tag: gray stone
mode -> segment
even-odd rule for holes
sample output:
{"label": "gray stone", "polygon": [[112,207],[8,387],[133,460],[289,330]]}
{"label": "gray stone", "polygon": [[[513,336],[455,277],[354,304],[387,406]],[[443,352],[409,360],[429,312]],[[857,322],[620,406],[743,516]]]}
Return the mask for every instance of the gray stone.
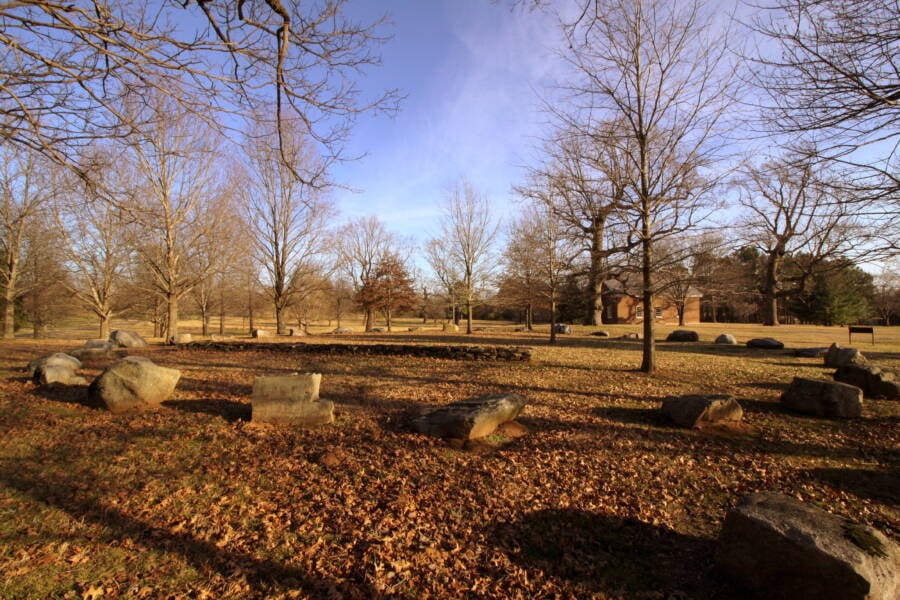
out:
{"label": "gray stone", "polygon": [[453,323],[444,323],[442,328],[444,332],[459,332],[459,326]]}
{"label": "gray stone", "polygon": [[737,345],[737,341],[733,335],[727,333],[723,333],[716,337],[714,344],[733,345]]}
{"label": "gray stone", "polygon": [[829,349],[825,347],[812,347],[810,348],[796,349],[793,353],[794,357],[812,358],[816,358],[823,357]]}
{"label": "gray stone", "polygon": [[773,338],[754,338],[746,342],[746,346],[749,348],[766,349],[775,350],[784,348],[784,344],[781,342]]}
{"label": "gray stone", "polygon": [[188,333],[181,333],[173,336],[169,338],[169,343],[174,345],[178,345],[187,344],[192,342],[192,334]]}
{"label": "gray stone", "polygon": [[557,334],[565,334],[567,335],[572,333],[571,325],[565,324],[555,324],[555,330]]}
{"label": "gray stone", "polygon": [[824,356],[824,366],[837,368],[853,364],[865,364],[867,361],[860,351],[854,348],[846,348],[840,347],[837,343],[833,343],[828,349]]}
{"label": "gray stone", "polygon": [[91,349],[94,348],[98,348],[111,349],[117,347],[116,345],[112,343],[107,340],[99,339],[93,339],[89,340],[86,340],[83,347]]}
{"label": "gray stone", "polygon": [[591,335],[601,337],[610,337],[610,333],[608,331],[600,330],[601,331],[592,332]]}
{"label": "gray stone", "polygon": [[332,331],[332,333],[337,334],[345,334],[352,333],[352,330],[348,328],[344,327],[338,327]]}
{"label": "gray stone", "polygon": [[681,329],[672,331],[667,337],[665,341],[680,342],[699,342],[699,335],[697,332],[689,330],[679,330]]}
{"label": "gray stone", "polygon": [[266,330],[262,329],[254,329],[251,334],[254,339],[268,338],[271,337],[271,333]]}
{"label": "gray stone", "polygon": [[147,347],[148,345],[146,341],[136,332],[127,330],[114,330],[109,337],[109,341],[116,347],[132,348]]}
{"label": "gray stone", "polygon": [[127,350],[121,349],[115,349],[111,345],[105,348],[78,348],[67,351],[67,354],[74,357],[83,362],[91,362],[106,361],[117,358],[121,358],[127,355]]}
{"label": "gray stone", "polygon": [[301,337],[306,335],[306,332],[301,328],[290,328],[288,332],[288,335],[292,337]]}
{"label": "gray stone", "polygon": [[332,423],[334,419],[333,410],[334,406],[333,402],[319,399],[319,390],[322,374],[315,373],[282,376],[258,377],[254,380],[252,402],[252,421],[259,422],[313,426]]}
{"label": "gray stone", "polygon": [[90,385],[88,395],[92,403],[105,408],[114,413],[136,412],[157,406],[171,397],[181,374],[179,370],[158,366],[145,357],[127,357],[106,368]]}
{"label": "gray stone", "polygon": [[850,364],[838,368],[833,376],[835,380],[862,389],[864,397],[877,397],[882,396],[889,399],[898,398],[897,376],[894,372],[883,370],[876,366],[868,364]]}
{"label": "gray stone", "polygon": [[32,374],[40,367],[52,366],[57,367],[66,367],[73,371],[81,368],[82,364],[78,358],[62,352],[58,352],[53,354],[30,361],[26,367],[26,371]]}
{"label": "gray stone", "polygon": [[824,380],[818,380],[796,377],[782,395],[780,401],[782,405],[791,410],[801,413],[820,417],[833,418],[855,418],[861,416],[863,401],[863,393],[860,388],[842,383]]}
{"label": "gray stone", "polygon": [[825,599],[858,600],[893,600],[900,597],[900,546],[876,529],[849,521],[788,496],[769,492],[747,495],[727,514],[716,550],[716,562],[724,573],[755,593],[756,597],[775,600]]}
{"label": "gray stone", "polygon": [[525,407],[526,399],[516,393],[484,396],[448,404],[426,414],[414,421],[413,426],[420,433],[444,438],[473,439],[481,438],[489,435],[501,424],[515,419]]}
{"label": "gray stone", "polygon": [[741,422],[743,412],[739,402],[729,395],[685,395],[668,397],[664,399],[661,408],[662,412],[679,426],[693,428],[708,423],[731,422]]}
{"label": "gray stone", "polygon": [[639,333],[634,332],[630,333],[622,334],[621,339],[628,340],[641,340],[643,339],[643,335]]}
{"label": "gray stone", "polygon": [[87,385],[87,380],[82,377],[75,374],[74,369],[69,365],[53,364],[46,364],[37,367],[34,371],[32,381],[37,385],[61,384],[66,385]]}
{"label": "gray stone", "polygon": [[375,327],[371,329],[371,332],[378,333],[383,333],[387,331],[385,327]]}

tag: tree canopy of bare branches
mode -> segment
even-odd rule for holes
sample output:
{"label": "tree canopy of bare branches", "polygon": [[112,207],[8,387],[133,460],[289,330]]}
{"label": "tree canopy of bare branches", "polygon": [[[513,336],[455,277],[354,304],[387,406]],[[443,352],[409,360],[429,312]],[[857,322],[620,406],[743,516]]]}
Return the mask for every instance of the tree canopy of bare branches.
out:
{"label": "tree canopy of bare branches", "polygon": [[344,16],[344,0],[315,3],[275,0],[240,0],[236,2],[205,0],[162,0],[154,3],[141,0],[75,0],[71,2],[22,1],[0,4],[0,138],[19,147],[27,147],[77,169],[83,175],[90,173],[90,165],[79,161],[80,149],[96,137],[125,136],[149,124],[121,111],[121,100],[128,95],[167,94],[180,110],[201,114],[212,124],[229,122],[223,115],[243,115],[261,106],[274,106],[274,120],[290,117],[304,122],[308,134],[321,144],[324,154],[334,158],[355,115],[368,109],[393,108],[397,93],[390,91],[373,98],[363,98],[353,79],[363,69],[380,61],[372,51],[384,38],[379,32],[383,23],[355,24]]}
{"label": "tree canopy of bare branches", "polygon": [[[380,261],[389,254],[396,244],[396,238],[377,217],[369,216],[351,220],[338,231],[336,252],[340,268],[352,283],[355,296],[359,298],[360,291],[374,275]],[[370,332],[374,324],[374,312],[377,307],[373,304],[364,303],[362,307],[365,313],[365,330]]]}

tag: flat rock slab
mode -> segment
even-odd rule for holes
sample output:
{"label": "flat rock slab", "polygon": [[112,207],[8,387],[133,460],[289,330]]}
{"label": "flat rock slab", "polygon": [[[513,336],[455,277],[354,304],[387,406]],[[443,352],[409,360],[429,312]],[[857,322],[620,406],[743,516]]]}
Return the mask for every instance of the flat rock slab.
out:
{"label": "flat rock slab", "polygon": [[900,547],[880,532],[870,527],[848,521],[791,497],[775,493],[763,492],[744,497],[726,517],[717,548],[716,561],[723,572],[744,586],[754,591],[758,598],[778,600],[821,599],[862,600],[893,600],[900,597]]}
{"label": "flat rock slab", "polygon": [[182,333],[172,336],[169,340],[169,344],[177,345],[188,344],[192,342],[192,334],[188,333]]}
{"label": "flat rock slab", "polygon": [[679,426],[692,428],[701,426],[706,423],[735,422],[741,421],[743,413],[741,405],[734,398],[728,395],[686,395],[668,397],[663,400],[661,411]]}
{"label": "flat rock slab", "polygon": [[824,366],[837,368],[854,364],[866,364],[867,360],[858,349],[841,347],[837,343],[833,343],[827,350],[824,355]]}
{"label": "flat rock slab", "polygon": [[747,341],[745,345],[749,348],[765,349],[776,350],[784,348],[784,343],[773,338],[755,338]]}
{"label": "flat rock slab", "polygon": [[887,399],[897,399],[900,395],[900,385],[898,385],[897,376],[894,372],[882,369],[870,364],[857,365],[852,364],[839,367],[833,376],[836,381],[857,387],[863,390],[864,397],[883,397]]}
{"label": "flat rock slab", "polygon": [[76,358],[84,363],[95,363],[101,361],[107,361],[113,359],[125,358],[128,352],[124,349],[114,349],[112,345],[105,348],[78,348],[68,351],[67,354]]}
{"label": "flat rock slab", "polygon": [[172,396],[181,374],[179,370],[158,366],[145,357],[127,357],[106,368],[91,384],[88,390],[88,396],[91,403],[118,414],[136,412],[155,407]]}
{"label": "flat rock slab", "polygon": [[133,348],[146,347],[149,345],[144,338],[134,331],[124,330],[116,330],[110,333],[109,340],[115,347]]}
{"label": "flat rock slab", "polygon": [[438,437],[462,439],[477,439],[490,435],[502,424],[516,418],[524,408],[526,401],[522,396],[513,393],[489,395],[451,403],[424,415],[414,421],[413,426],[417,432]]}
{"label": "flat rock slab", "polygon": [[825,347],[812,347],[810,348],[796,349],[793,353],[794,357],[812,358],[816,358],[823,357],[829,349]]}
{"label": "flat rock slab", "polygon": [[258,377],[254,380],[252,402],[252,422],[300,425],[312,426],[328,424],[334,421],[333,402],[319,399],[319,391],[321,380],[321,373],[309,373],[284,376]]}
{"label": "flat rock slab", "polygon": [[796,377],[782,395],[780,401],[783,406],[793,411],[818,417],[835,418],[856,418],[861,416],[863,403],[863,392],[860,388],[842,383],[824,380],[818,380]]}
{"label": "flat rock slab", "polygon": [[254,329],[251,334],[253,339],[271,338],[272,334],[266,330],[260,329]]}
{"label": "flat rock slab", "polygon": [[25,370],[33,375],[38,368],[43,367],[66,367],[73,371],[81,368],[82,364],[78,358],[66,353],[59,352],[30,361]]}
{"label": "flat rock slab", "polygon": [[699,342],[699,334],[695,331],[678,329],[673,331],[667,336],[666,341],[679,342]]}
{"label": "flat rock slab", "polygon": [[459,326],[455,324],[448,323],[444,323],[441,329],[445,332],[459,332]]}
{"label": "flat rock slab", "polygon": [[715,344],[733,345],[737,345],[737,341],[733,335],[724,333],[716,337],[714,341]]}
{"label": "flat rock slab", "polygon": [[601,337],[610,337],[610,333],[609,332],[604,330],[599,330],[601,331],[592,332],[591,335]]}

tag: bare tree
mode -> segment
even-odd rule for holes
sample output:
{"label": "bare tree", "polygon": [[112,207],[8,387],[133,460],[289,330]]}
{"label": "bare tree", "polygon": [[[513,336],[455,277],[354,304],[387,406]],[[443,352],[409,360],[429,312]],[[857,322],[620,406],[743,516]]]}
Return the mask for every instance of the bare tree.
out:
{"label": "bare tree", "polygon": [[214,152],[215,137],[206,124],[189,113],[178,113],[176,104],[166,95],[156,94],[143,99],[139,103],[129,98],[129,112],[150,112],[157,116],[153,129],[134,136],[126,141],[126,148],[135,172],[137,183],[128,200],[127,209],[136,226],[136,250],[152,275],[151,289],[164,300],[167,308],[166,339],[178,334],[179,301],[210,273],[195,267],[203,262],[193,258],[211,240],[206,234],[219,226],[217,220],[223,212],[210,209],[222,196],[215,182],[227,180],[216,170],[217,158]]}
{"label": "bare tree", "polygon": [[450,320],[458,326],[458,308],[460,301],[460,293],[462,274],[457,270],[458,266],[452,259],[451,255],[447,252],[442,239],[431,239],[425,245],[425,257],[437,281],[446,295],[447,304],[450,312]]}
{"label": "bare tree", "polygon": [[48,205],[58,191],[59,183],[48,163],[33,152],[17,150],[4,145],[0,151],[0,260],[0,284],[4,289],[3,338],[10,339],[14,338],[15,310],[16,299],[28,290],[21,285],[22,267],[21,263],[31,224]]}
{"label": "bare tree", "polygon": [[[746,212],[743,227],[746,242],[761,251],[764,265],[760,289],[764,303],[764,324],[779,325],[778,306],[781,299],[804,290],[815,269],[825,266],[830,259],[853,256],[859,259],[877,251],[877,247],[865,243],[867,236],[860,225],[855,205],[834,194],[839,189],[829,181],[829,175],[821,165],[803,156],[788,155],[756,167],[748,168],[743,176],[740,203]],[[785,261],[790,258],[793,271],[789,275],[785,273]]]}
{"label": "bare tree", "polygon": [[[764,35],[767,43],[756,59],[755,81],[768,97],[766,113],[777,130],[808,141],[811,137],[817,140],[818,157],[853,166],[856,174],[863,176],[855,182],[867,193],[892,198],[895,207],[900,193],[900,158],[897,153],[900,136],[900,27],[900,2],[893,0],[779,0],[759,12],[752,27]],[[854,151],[864,146],[868,148],[864,157]],[[773,40],[778,51],[770,50]]]}
{"label": "bare tree", "polygon": [[[558,113],[570,126],[591,136],[595,144],[608,145],[626,158],[628,181],[626,196],[618,218],[629,225],[640,246],[643,309],[650,315],[656,294],[654,244],[689,229],[705,216],[701,208],[716,180],[708,178],[722,153],[724,117],[730,98],[732,70],[725,62],[728,57],[726,46],[713,39],[713,20],[699,0],[679,4],[661,0],[595,0],[584,4],[585,10],[579,19],[565,28],[569,48],[565,55],[577,73],[577,80],[566,86],[570,96],[570,105]],[[653,372],[655,365],[654,320],[644,319],[642,371]],[[615,122],[621,125],[611,130],[594,126],[598,122]]]}
{"label": "bare tree", "polygon": [[328,221],[333,211],[317,190],[298,177],[296,173],[310,173],[320,169],[320,161],[313,153],[305,135],[298,129],[285,134],[283,152],[285,161],[277,160],[279,151],[269,146],[267,133],[274,135],[274,127],[262,125],[245,145],[251,184],[246,191],[244,202],[257,257],[266,275],[264,283],[274,305],[277,333],[286,334],[285,310],[294,302],[320,288],[324,268],[323,259],[329,237]]}
{"label": "bare tree", "polygon": [[562,226],[553,216],[552,210],[546,206],[540,205],[532,212],[536,230],[538,272],[542,282],[542,287],[550,308],[550,336],[549,340],[551,344],[557,342],[557,303],[560,288],[571,268],[572,260],[577,253],[571,246],[564,235]]}
{"label": "bare tree", "polygon": [[524,326],[529,331],[533,330],[534,312],[543,293],[544,282],[542,277],[540,255],[541,254],[539,229],[542,225],[536,212],[530,206],[509,224],[506,245],[502,253],[503,272],[498,294],[508,303],[516,307],[524,309]]}
{"label": "bare tree", "polygon": [[[359,293],[368,280],[373,277],[378,264],[391,250],[396,244],[395,236],[388,231],[380,220],[372,215],[351,220],[341,228],[337,236],[337,257],[340,268],[352,283],[355,296],[359,297]],[[362,306],[365,313],[365,331],[371,331],[374,325],[374,313],[376,308],[374,304],[366,304]]]}
{"label": "bare tree", "polygon": [[22,262],[22,284],[21,289],[26,290],[22,297],[22,307],[32,326],[34,339],[46,337],[48,329],[59,319],[71,313],[72,306],[67,288],[71,287],[64,264],[60,240],[60,233],[50,218],[37,219],[28,227],[26,236],[27,240]]}
{"label": "bare tree", "polygon": [[275,100],[274,117],[300,119],[328,157],[339,157],[340,145],[354,117],[362,111],[393,108],[397,96],[394,91],[366,99],[355,86],[354,77],[379,61],[371,49],[385,39],[378,33],[385,20],[368,25],[354,23],[344,16],[344,0],[317,3],[250,0],[235,2],[210,2],[206,0],[163,0],[159,2],[92,0],[62,3],[27,0],[0,5],[2,56],[0,60],[0,136],[11,144],[37,151],[88,176],[93,168],[78,149],[98,137],[119,137],[155,127],[152,116],[122,112],[119,100],[130,95],[166,94],[175,106],[175,113],[191,112],[208,117],[210,123],[225,124],[251,109]]}
{"label": "bare tree", "polygon": [[498,228],[491,217],[487,198],[478,193],[467,181],[452,188],[449,194],[445,213],[441,223],[442,231],[440,239],[444,245],[444,250],[455,265],[453,269],[460,274],[463,287],[467,321],[466,334],[472,334],[472,312],[480,286],[488,277],[492,269],[490,261],[493,242]]}

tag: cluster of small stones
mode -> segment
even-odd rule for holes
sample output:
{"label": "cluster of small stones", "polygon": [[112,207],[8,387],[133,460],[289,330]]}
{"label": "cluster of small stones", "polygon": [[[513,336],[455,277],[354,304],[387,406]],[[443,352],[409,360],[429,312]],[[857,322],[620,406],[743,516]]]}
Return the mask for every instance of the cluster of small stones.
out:
{"label": "cluster of small stones", "polygon": [[190,349],[221,351],[266,350],[281,352],[363,355],[401,355],[434,358],[442,358],[462,360],[528,362],[531,358],[531,349],[516,347],[484,346],[436,346],[385,344],[303,344],[220,342],[195,342],[188,345]]}

